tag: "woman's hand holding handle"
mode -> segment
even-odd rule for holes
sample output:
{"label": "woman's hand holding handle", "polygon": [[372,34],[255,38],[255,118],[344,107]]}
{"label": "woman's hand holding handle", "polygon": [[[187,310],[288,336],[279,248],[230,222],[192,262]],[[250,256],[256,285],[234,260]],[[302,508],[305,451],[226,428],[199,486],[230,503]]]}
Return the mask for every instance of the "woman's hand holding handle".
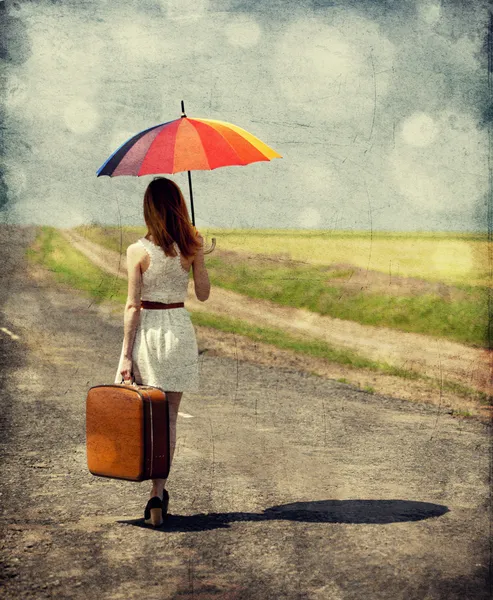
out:
{"label": "woman's hand holding handle", "polygon": [[124,357],[122,363],[122,365],[120,373],[125,384],[133,384],[133,378],[132,369],[133,363],[132,359]]}

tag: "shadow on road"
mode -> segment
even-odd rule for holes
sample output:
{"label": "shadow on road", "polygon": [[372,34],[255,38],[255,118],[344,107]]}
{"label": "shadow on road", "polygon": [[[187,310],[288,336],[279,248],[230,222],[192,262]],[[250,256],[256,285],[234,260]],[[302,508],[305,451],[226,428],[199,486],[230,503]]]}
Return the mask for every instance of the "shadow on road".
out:
{"label": "shadow on road", "polygon": [[[184,516],[170,514],[159,530],[168,532],[201,531],[219,528],[228,528],[230,522],[247,521],[291,520],[289,521],[361,524],[386,524],[396,522],[417,521],[443,515],[450,510],[445,506],[432,503],[403,500],[323,500],[325,501],[297,502],[268,508],[262,513],[232,512],[228,513],[205,513]],[[119,523],[148,528],[143,519],[120,520]]]}

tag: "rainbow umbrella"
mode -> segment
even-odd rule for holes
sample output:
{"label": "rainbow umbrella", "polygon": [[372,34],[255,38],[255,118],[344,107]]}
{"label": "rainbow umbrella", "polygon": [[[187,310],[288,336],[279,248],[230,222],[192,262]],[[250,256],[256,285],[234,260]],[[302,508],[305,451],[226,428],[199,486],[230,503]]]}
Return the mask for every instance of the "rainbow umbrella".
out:
{"label": "rainbow umbrella", "polygon": [[182,113],[181,118],[154,126],[135,135],[120,146],[97,171],[97,176],[142,176],[152,174],[174,173],[188,171],[192,219],[195,226],[192,187],[190,170],[212,170],[223,166],[244,165],[261,161],[269,161],[273,158],[282,158],[278,153],[247,131],[235,125],[222,121],[198,118],[188,118],[184,111],[184,104],[182,100],[181,105]]}

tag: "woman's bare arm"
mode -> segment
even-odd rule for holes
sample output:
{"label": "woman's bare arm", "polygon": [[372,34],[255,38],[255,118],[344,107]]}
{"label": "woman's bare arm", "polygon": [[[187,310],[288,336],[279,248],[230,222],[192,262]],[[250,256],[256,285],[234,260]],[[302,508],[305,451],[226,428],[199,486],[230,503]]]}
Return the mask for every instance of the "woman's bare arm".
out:
{"label": "woman's bare arm", "polygon": [[124,331],[123,352],[124,360],[121,373],[125,380],[130,379],[132,367],[132,353],[135,336],[140,317],[141,295],[142,276],[141,271],[141,262],[144,250],[133,244],[127,248],[128,291],[127,299],[124,311]]}
{"label": "woman's bare arm", "polygon": [[210,292],[210,282],[206,266],[205,267],[204,250],[204,241],[202,236],[198,233],[199,240],[201,241],[202,245],[197,252],[195,256],[192,264],[195,292],[197,299],[203,302],[209,298]]}

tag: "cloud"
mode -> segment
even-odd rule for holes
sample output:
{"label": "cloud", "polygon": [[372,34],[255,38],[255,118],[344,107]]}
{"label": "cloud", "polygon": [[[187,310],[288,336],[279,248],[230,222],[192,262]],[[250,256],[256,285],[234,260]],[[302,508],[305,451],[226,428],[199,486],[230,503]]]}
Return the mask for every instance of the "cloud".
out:
{"label": "cloud", "polygon": [[225,34],[228,41],[232,46],[238,46],[242,48],[249,48],[258,44],[261,36],[261,29],[258,23],[253,17],[244,14],[242,15],[234,16],[225,26]]}
{"label": "cloud", "polygon": [[119,12],[111,16],[113,26],[109,29],[106,41],[108,56],[112,63],[116,61],[130,71],[152,68],[158,65],[168,64],[177,57],[176,48],[171,39],[170,30],[157,21],[143,15],[136,15],[130,20],[125,12]]}
{"label": "cloud", "polygon": [[11,91],[7,103],[14,115],[28,121],[61,122],[66,111],[70,111],[70,105],[79,102],[89,102],[95,98],[101,83],[103,52],[103,44],[92,21],[83,15],[71,15],[69,22],[64,22],[65,13],[60,14],[54,7],[51,11],[46,9],[39,14],[35,12],[25,14],[26,26],[32,48],[32,53],[27,61],[15,72],[10,74],[8,87]]}
{"label": "cloud", "polygon": [[431,2],[427,0],[422,1],[418,1],[417,6],[417,11],[419,16],[423,21],[429,25],[433,25],[438,22],[441,16],[441,9],[440,2]]}
{"label": "cloud", "polygon": [[301,17],[288,24],[283,30],[274,52],[272,69],[276,85],[288,106],[303,111],[306,117],[319,122],[337,123],[347,121],[365,128],[375,107],[375,96],[380,101],[388,92],[389,74],[394,58],[393,44],[381,33],[378,24],[349,11],[332,11],[329,19]]}
{"label": "cloud", "polygon": [[3,180],[8,190],[8,197],[11,199],[17,199],[27,188],[27,181],[28,177],[26,168],[18,164],[7,157],[3,157],[0,164],[0,168],[3,176]]}
{"label": "cloud", "polygon": [[205,16],[209,8],[209,0],[160,0],[161,5],[164,13],[168,19],[182,21],[198,20]]}
{"label": "cloud", "polygon": [[64,123],[71,132],[78,134],[84,134],[93,131],[99,123],[100,117],[98,112],[95,106],[84,100],[76,100],[69,103],[65,108],[63,114]]}
{"label": "cloud", "polygon": [[433,119],[428,115],[424,113],[415,113],[403,121],[401,134],[404,140],[409,144],[415,146],[427,146],[432,143],[436,136],[438,131],[438,129]]}
{"label": "cloud", "polygon": [[26,30],[26,25],[22,19],[11,15],[6,15],[5,1],[0,4],[0,58],[13,65],[17,65],[21,64],[27,60],[32,52],[32,50]]}
{"label": "cloud", "polygon": [[448,209],[452,211],[472,207],[474,201],[487,190],[487,135],[477,127],[473,118],[469,115],[446,110],[437,115],[437,132],[434,144],[428,145],[420,144],[412,146],[408,144],[408,140],[397,141],[396,148],[389,156],[389,164],[400,193],[417,206],[440,210]]}
{"label": "cloud", "polygon": [[19,76],[12,74],[7,80],[6,85],[4,103],[8,110],[12,110],[21,105],[27,100],[27,86],[24,80],[22,80]]}
{"label": "cloud", "polygon": [[[254,12],[249,5],[235,11],[236,3],[171,0],[136,6],[124,1],[118,6],[113,2],[20,4],[13,31],[23,35],[16,61],[6,63],[6,85],[3,108],[7,130],[4,140],[8,162],[3,164],[11,201],[16,201],[16,218],[36,222],[73,224],[97,218],[104,222],[141,222],[141,202],[146,179],[95,177],[96,170],[125,140],[146,127],[179,117],[182,98],[189,116],[211,117],[235,123],[267,142],[285,157],[279,161],[193,174],[198,218],[219,226],[296,226],[301,221],[306,224],[369,227],[369,192],[373,227],[407,228],[466,227],[467,213],[487,191],[487,141],[474,120],[481,88],[481,32],[472,33],[477,17],[459,18],[446,3],[422,2],[409,20],[410,8],[396,3],[387,11],[354,2],[346,6],[321,6],[312,11],[308,2],[289,3],[289,10],[268,10],[264,3]],[[187,174],[179,174],[176,178],[188,196]]]}
{"label": "cloud", "polygon": [[309,206],[301,209],[297,224],[298,225],[303,228],[316,228],[320,225],[321,221],[321,216],[318,210],[313,207]]}

